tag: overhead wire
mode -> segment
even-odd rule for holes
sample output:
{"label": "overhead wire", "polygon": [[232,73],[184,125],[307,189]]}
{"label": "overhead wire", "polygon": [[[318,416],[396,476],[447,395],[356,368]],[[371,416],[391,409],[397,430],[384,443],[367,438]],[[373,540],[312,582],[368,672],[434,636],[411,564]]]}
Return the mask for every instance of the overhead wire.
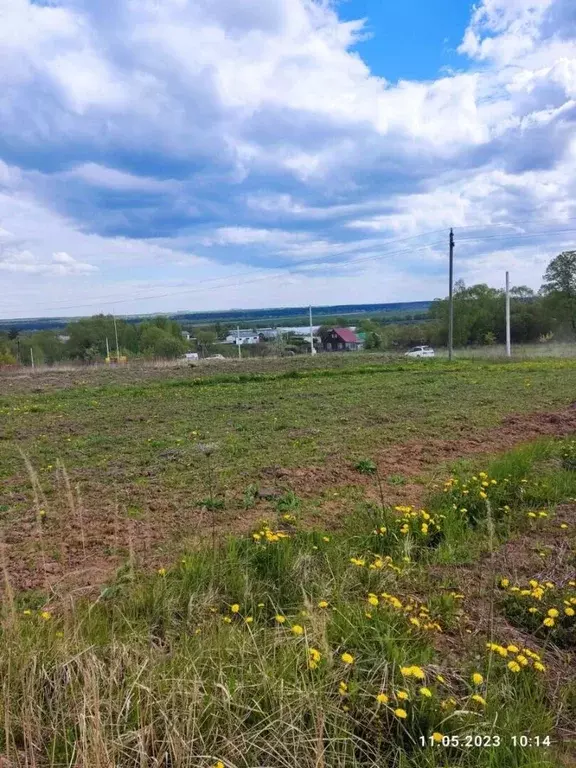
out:
{"label": "overhead wire", "polygon": [[[290,262],[264,274],[252,277],[253,271],[196,281],[194,287],[170,290],[159,293],[139,294],[129,297],[104,297],[100,300],[75,304],[64,304],[57,302],[37,307],[39,311],[61,311],[96,307],[132,304],[136,302],[182,295],[187,295],[212,291],[218,289],[239,287],[282,276],[291,271],[299,269],[305,273],[311,268],[329,265],[349,264],[351,266],[362,263],[392,258],[411,253],[415,253],[442,245],[444,241],[435,241],[416,248],[410,248],[389,252],[382,252],[364,257],[350,258],[347,262],[340,259],[338,255],[314,261],[309,259]],[[465,237],[458,237],[457,243],[478,242],[493,240],[509,240],[570,234],[576,232],[576,228],[560,230],[548,230],[543,232],[503,233]],[[404,243],[417,239],[448,232],[448,228],[444,227],[415,235],[384,241],[382,247]],[[455,227],[456,232],[473,229],[481,229],[482,225],[471,225],[464,227]],[[521,223],[515,222],[510,224],[496,225],[510,227]],[[576,217],[566,217],[561,221],[576,220]],[[226,282],[206,289],[209,284]],[[249,277],[249,279],[236,282],[237,278]],[[545,223],[539,220],[539,224]]]}

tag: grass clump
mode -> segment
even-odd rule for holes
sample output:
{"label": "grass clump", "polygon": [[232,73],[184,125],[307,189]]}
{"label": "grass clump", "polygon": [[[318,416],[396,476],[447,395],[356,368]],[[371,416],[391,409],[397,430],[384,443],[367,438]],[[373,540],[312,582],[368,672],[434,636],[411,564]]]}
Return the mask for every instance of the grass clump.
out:
{"label": "grass clump", "polygon": [[[165,768],[253,768],[257,766],[320,768],[446,768],[554,768],[560,754],[512,742],[511,734],[550,737],[557,722],[555,703],[547,687],[548,647],[562,638],[512,619],[513,606],[526,598],[548,612],[571,606],[574,583],[557,587],[535,582],[528,596],[504,583],[495,601],[512,621],[533,635],[534,642],[503,640],[481,630],[466,640],[465,594],[430,590],[426,570],[442,552],[456,552],[473,538],[486,545],[491,509],[503,510],[496,522],[498,536],[547,522],[527,517],[537,504],[553,506],[563,492],[572,491],[561,469],[546,464],[558,447],[547,444],[532,453],[506,457],[483,470],[449,482],[422,510],[408,505],[389,509],[368,503],[338,531],[305,530],[298,521],[299,499],[289,492],[277,500],[274,518],[255,526],[248,534],[202,546],[152,573],[139,571],[130,562],[96,599],[58,602],[47,595],[17,596],[2,605],[0,672],[0,754],[13,763],[48,768],[139,768],[150,765]],[[471,495],[479,499],[473,516],[462,512],[461,500]],[[566,708],[574,696],[567,692]]]}
{"label": "grass clump", "polygon": [[503,610],[512,624],[523,628],[544,640],[560,647],[576,647],[576,580],[569,580],[566,584],[558,585],[548,580],[542,581],[533,578],[526,584],[514,585],[506,577],[499,582],[503,594],[501,600]]}

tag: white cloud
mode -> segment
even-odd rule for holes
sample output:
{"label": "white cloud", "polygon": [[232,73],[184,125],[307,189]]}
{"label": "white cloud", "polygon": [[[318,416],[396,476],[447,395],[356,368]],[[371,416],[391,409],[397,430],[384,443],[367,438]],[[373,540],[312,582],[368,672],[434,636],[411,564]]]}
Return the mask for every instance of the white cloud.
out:
{"label": "white cloud", "polygon": [[94,163],[86,163],[76,167],[72,170],[63,174],[64,179],[83,181],[92,186],[106,188],[113,190],[154,191],[165,191],[178,188],[178,183],[172,180],[163,181],[143,176],[138,176]]}
{"label": "white cloud", "polygon": [[[84,300],[85,283],[103,303],[123,285],[126,302],[134,301],[129,291],[140,285],[176,290],[179,270],[194,271],[197,280],[226,279],[243,270],[247,279],[262,280],[262,267],[270,267],[265,292],[259,281],[242,293],[227,283],[190,299],[207,307],[255,302],[300,303],[298,291],[316,291],[330,301],[384,298],[410,298],[438,290],[443,284],[441,250],[416,251],[416,246],[432,245],[430,238],[414,239],[414,260],[402,254],[393,264],[394,239],[447,227],[490,227],[530,218],[563,220],[575,214],[573,168],[576,157],[576,13],[572,0],[481,0],[473,12],[460,51],[471,59],[468,70],[427,81],[390,83],[374,74],[352,47],[364,33],[364,21],[341,22],[335,5],[307,0],[170,0],[112,1],[70,0],[41,4],[25,0],[0,0],[0,267],[8,281],[9,311],[34,312],[53,295],[53,303]],[[508,261],[535,287],[541,278],[540,245],[500,248],[494,261],[479,244],[461,249],[469,275]],[[297,279],[297,268],[307,272],[305,286]],[[25,289],[17,276],[28,274]],[[553,257],[557,241],[547,243]],[[287,279],[273,277],[279,269]]]}
{"label": "white cloud", "polygon": [[4,252],[0,251],[0,270],[7,272],[35,275],[56,275],[60,276],[85,275],[98,271],[96,267],[90,264],[78,261],[65,252],[54,253],[51,258],[45,260],[28,250],[19,251],[7,248]]}

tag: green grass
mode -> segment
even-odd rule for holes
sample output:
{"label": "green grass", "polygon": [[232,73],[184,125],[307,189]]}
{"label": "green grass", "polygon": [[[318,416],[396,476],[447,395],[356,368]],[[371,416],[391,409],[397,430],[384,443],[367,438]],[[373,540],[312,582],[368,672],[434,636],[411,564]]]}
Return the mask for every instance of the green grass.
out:
{"label": "green grass", "polygon": [[[463,468],[445,488],[433,490],[425,512],[407,507],[392,511],[367,502],[352,512],[341,531],[303,530],[298,523],[299,499],[292,494],[278,498],[274,519],[256,526],[251,533],[204,545],[155,573],[137,571],[129,560],[97,598],[72,602],[40,594],[5,595],[2,611],[0,670],[0,752],[19,762],[44,768],[87,766],[201,768],[223,764],[226,768],[283,767],[380,768],[385,765],[419,768],[557,768],[564,745],[541,748],[515,746],[511,736],[549,737],[556,743],[560,714],[573,715],[574,695],[569,683],[558,691],[536,664],[548,665],[549,644],[543,648],[537,631],[528,631],[517,651],[506,650],[510,640],[480,627],[475,635],[466,635],[466,596],[429,588],[429,570],[441,560],[457,564],[466,544],[475,541],[476,551],[494,551],[500,541],[533,529],[535,534],[553,521],[555,505],[576,495],[576,473],[561,466],[565,444],[545,441],[496,459],[489,465]],[[479,499],[474,516],[465,515],[453,501],[465,486]],[[532,522],[526,512],[545,505],[550,515]],[[427,743],[433,732],[452,739],[451,747]],[[527,661],[518,672],[507,663],[523,653]],[[494,571],[494,591],[485,598],[500,610]],[[506,651],[507,657],[486,648],[487,641]],[[567,546],[574,547],[574,527],[566,533]],[[486,738],[487,747],[474,747],[474,737]],[[473,484],[483,471],[489,486]],[[506,515],[492,514],[507,505]]]}
{"label": "green grass", "polygon": [[145,506],[153,492],[167,508],[191,509],[207,495],[205,460],[197,444],[208,442],[217,444],[216,468],[218,492],[240,497],[249,484],[258,482],[262,467],[279,466],[289,469],[334,460],[353,463],[406,441],[473,435],[480,429],[496,426],[503,415],[567,406],[576,390],[576,363],[572,361],[544,361],[525,363],[447,363],[432,361],[384,365],[355,364],[345,361],[340,368],[289,369],[279,373],[222,374],[206,377],[120,384],[116,382],[97,387],[83,386],[20,394],[16,391],[0,395],[0,478],[17,493],[30,487],[19,451],[24,451],[38,471],[45,493],[52,494],[57,459],[64,463],[73,484],[79,481],[87,498],[99,498],[113,485],[127,493],[132,500]]}

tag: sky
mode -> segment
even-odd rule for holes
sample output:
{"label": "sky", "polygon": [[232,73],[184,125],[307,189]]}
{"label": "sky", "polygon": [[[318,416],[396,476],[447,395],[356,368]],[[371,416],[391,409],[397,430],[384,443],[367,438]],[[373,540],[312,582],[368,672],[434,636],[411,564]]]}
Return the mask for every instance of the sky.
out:
{"label": "sky", "polygon": [[73,316],[109,312],[127,314],[283,306],[427,300],[447,294],[448,228],[456,229],[455,278],[502,287],[507,269],[513,284],[539,288],[548,261],[576,244],[576,3],[570,0],[423,0],[105,0],[0,0],[0,317]]}

